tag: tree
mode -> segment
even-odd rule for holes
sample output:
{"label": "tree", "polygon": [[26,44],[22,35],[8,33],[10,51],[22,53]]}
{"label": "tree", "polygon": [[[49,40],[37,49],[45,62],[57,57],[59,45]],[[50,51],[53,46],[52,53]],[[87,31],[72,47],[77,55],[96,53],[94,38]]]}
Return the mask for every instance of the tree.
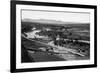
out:
{"label": "tree", "polygon": [[33,26],[32,28],[32,26],[28,24],[29,25],[24,25],[24,27],[22,27],[22,33],[32,31]]}

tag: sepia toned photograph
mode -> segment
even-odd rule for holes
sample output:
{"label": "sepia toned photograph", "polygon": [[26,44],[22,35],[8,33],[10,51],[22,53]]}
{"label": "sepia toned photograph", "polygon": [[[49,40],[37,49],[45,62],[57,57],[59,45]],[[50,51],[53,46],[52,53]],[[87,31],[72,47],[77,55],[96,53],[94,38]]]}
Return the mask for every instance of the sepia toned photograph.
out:
{"label": "sepia toned photograph", "polygon": [[89,60],[90,58],[90,13],[80,12],[70,12],[48,11],[36,10],[38,11],[32,10],[21,10],[21,45],[21,59],[22,63],[31,62],[40,62],[57,61],[64,61],[81,60]]}

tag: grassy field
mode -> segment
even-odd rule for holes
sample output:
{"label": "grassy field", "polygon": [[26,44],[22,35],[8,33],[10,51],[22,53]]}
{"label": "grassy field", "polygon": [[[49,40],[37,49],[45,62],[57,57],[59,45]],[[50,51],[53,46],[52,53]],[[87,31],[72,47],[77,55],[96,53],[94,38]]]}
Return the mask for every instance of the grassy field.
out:
{"label": "grassy field", "polygon": [[[59,42],[63,42],[64,43],[63,46],[64,47],[73,49],[86,55],[84,56],[86,57],[82,57],[68,53],[68,54],[60,56],[61,55],[56,55],[54,54],[52,55],[45,53],[38,52],[36,53],[29,51],[27,51],[28,55],[31,59],[31,62],[33,59],[33,63],[35,60],[36,62],[49,61],[57,61],[61,60],[59,61],[66,60],[82,60],[86,59],[85,60],[90,58],[90,43],[80,42],[77,40],[86,41],[90,41],[90,25],[89,23],[85,24],[86,23],[82,24],[84,23],[76,23],[78,24],[74,23],[70,24],[66,23],[62,24],[54,24],[46,23],[42,24],[44,23],[32,22],[25,22],[25,21],[20,23],[23,25],[21,26],[22,28],[21,27],[22,34],[25,33],[29,33],[34,31],[33,28],[35,28],[35,30],[41,30],[40,32],[36,33],[36,35],[48,37],[51,40],[46,40],[38,38],[29,38],[36,41],[44,42],[42,43],[47,43],[55,39],[55,36],[56,38],[58,34],[60,37],[60,39],[64,39],[67,41],[61,40],[59,40]],[[28,48],[32,48],[37,49],[43,47],[47,48],[47,46],[35,43],[36,42],[30,42],[22,38],[22,43],[24,46],[24,47]],[[75,40],[74,42],[72,41]],[[38,59],[39,58],[41,59]]]}
{"label": "grassy field", "polygon": [[[36,23],[32,22],[22,22],[22,29],[23,31],[21,32],[28,32],[32,31],[33,26],[34,27],[38,30],[41,30],[40,34],[41,32],[42,34],[40,35],[46,35],[50,36],[51,34],[51,36],[57,33],[61,34],[63,38],[64,36],[68,38],[66,39],[76,39],[85,40],[89,41],[90,39],[90,24],[65,24],[61,25],[51,24],[42,24],[38,23],[34,22]],[[46,28],[51,29],[51,31],[47,31],[43,30]],[[65,31],[62,30],[65,29]],[[26,29],[24,28],[27,27]]]}

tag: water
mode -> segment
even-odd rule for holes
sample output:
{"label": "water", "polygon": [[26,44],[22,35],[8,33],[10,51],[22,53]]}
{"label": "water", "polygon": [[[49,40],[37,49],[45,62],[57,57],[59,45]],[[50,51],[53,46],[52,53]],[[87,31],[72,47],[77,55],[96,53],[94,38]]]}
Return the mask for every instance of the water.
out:
{"label": "water", "polygon": [[35,34],[41,32],[41,30],[34,30],[31,32],[27,32],[26,35],[27,33],[27,38],[48,38],[48,37],[36,35],[38,34]]}

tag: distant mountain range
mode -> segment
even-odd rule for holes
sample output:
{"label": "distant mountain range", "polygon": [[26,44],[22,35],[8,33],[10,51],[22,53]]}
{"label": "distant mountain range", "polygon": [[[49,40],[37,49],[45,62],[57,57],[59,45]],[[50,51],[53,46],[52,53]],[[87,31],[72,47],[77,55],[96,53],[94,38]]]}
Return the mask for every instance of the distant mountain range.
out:
{"label": "distant mountain range", "polygon": [[57,25],[62,24],[90,24],[88,23],[84,23],[72,22],[67,22],[54,20],[42,19],[23,19],[22,22],[31,22],[35,23],[48,24],[59,24]]}

